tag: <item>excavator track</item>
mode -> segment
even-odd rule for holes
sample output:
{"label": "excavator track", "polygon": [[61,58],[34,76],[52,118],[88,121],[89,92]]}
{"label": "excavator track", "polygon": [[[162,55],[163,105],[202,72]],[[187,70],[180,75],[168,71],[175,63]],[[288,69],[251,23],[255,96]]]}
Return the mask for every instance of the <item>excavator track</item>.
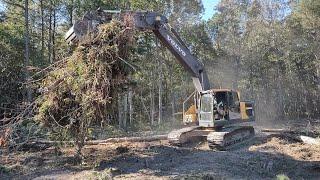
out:
{"label": "excavator track", "polygon": [[208,134],[207,138],[208,144],[211,149],[224,150],[228,149],[228,147],[229,147],[236,144],[241,142],[254,136],[254,128],[251,126],[238,126],[236,127],[231,127],[225,128],[220,131],[216,132],[212,132]]}
{"label": "excavator track", "polygon": [[180,146],[184,144],[192,141],[199,140],[199,138],[205,137],[214,130],[206,129],[202,128],[204,127],[196,126],[189,126],[191,127],[187,127],[177,130],[175,130],[169,133],[168,136],[168,140],[170,144],[176,146]]}

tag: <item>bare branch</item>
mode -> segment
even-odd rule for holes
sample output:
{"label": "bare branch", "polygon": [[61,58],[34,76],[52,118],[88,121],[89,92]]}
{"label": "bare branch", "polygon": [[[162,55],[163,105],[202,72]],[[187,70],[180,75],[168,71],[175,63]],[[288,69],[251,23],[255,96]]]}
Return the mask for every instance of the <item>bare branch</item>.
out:
{"label": "bare branch", "polygon": [[14,6],[18,7],[24,10],[25,10],[25,7],[24,6],[17,3],[13,2],[9,0],[2,0],[4,3]]}

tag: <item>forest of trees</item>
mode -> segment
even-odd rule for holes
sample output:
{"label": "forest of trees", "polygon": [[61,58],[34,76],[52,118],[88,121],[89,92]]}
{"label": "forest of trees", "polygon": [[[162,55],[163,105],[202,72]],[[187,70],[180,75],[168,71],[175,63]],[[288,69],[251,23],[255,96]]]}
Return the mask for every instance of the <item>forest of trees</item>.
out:
{"label": "forest of trees", "polygon": [[[37,97],[39,87],[34,86],[34,82],[42,78],[40,71],[70,55],[71,50],[64,40],[64,34],[72,25],[75,20],[81,19],[85,12],[97,9],[145,10],[159,12],[168,17],[170,23],[179,33],[192,52],[205,66],[209,74],[209,78],[214,88],[232,88],[240,91],[244,100],[253,100],[256,104],[256,113],[258,122],[284,121],[294,119],[319,118],[320,111],[320,1],[316,0],[222,0],[216,8],[216,12],[207,22],[202,19],[204,8],[201,1],[197,0],[83,0],[0,0],[0,34],[0,119],[5,119],[11,117],[20,112],[22,107],[31,102]],[[130,57],[135,69],[128,67],[132,86],[123,88],[119,93],[117,106],[113,109],[114,113],[106,120],[107,123],[124,128],[132,126],[144,127],[159,124],[181,118],[178,114],[182,111],[182,103],[194,90],[191,78],[177,62],[173,55],[151,34],[141,34],[136,41],[136,52]],[[0,125],[6,121],[0,120]]]}

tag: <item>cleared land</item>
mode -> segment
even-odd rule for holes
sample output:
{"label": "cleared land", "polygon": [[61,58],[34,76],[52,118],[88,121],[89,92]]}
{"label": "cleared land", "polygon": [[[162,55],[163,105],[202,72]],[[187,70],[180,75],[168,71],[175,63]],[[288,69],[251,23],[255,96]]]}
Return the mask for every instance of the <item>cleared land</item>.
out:
{"label": "cleared land", "polygon": [[228,179],[237,179],[241,178],[252,179],[271,179],[280,174],[284,174],[289,177],[295,179],[320,179],[320,147],[315,145],[309,145],[298,142],[285,134],[279,133],[274,134],[258,132],[254,138],[234,147],[227,151],[213,151],[208,149],[206,143],[191,144],[186,147],[171,147],[166,140],[147,142],[104,143],[97,145],[86,145],[83,151],[86,156],[85,163],[80,166],[73,165],[73,148],[63,148],[58,151],[53,148],[49,148],[39,152],[18,152],[8,155],[2,153],[0,162],[3,166],[0,178],[5,179],[9,178],[20,179],[92,179],[104,178],[125,179],[167,179],[171,178]]}

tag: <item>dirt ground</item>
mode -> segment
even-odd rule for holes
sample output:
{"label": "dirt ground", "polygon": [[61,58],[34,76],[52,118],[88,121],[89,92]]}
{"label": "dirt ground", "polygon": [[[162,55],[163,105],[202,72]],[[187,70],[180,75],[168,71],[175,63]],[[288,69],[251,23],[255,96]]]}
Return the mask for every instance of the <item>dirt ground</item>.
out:
{"label": "dirt ground", "polygon": [[113,179],[220,179],[274,179],[280,175],[284,175],[292,179],[320,179],[320,147],[312,145],[308,145],[302,144],[282,135],[257,132],[255,137],[239,145],[233,147],[226,151],[214,151],[209,149],[205,143],[193,144],[186,147],[174,147],[169,145],[167,141],[163,141],[132,143],[127,142],[123,143],[109,143],[97,145],[85,146],[83,151],[86,157],[84,163],[80,166],[73,165],[73,160],[72,155],[74,152],[73,148],[63,148],[60,150],[50,148],[40,152],[19,152],[8,154],[2,151],[0,162],[2,166],[0,170],[0,179]]}

